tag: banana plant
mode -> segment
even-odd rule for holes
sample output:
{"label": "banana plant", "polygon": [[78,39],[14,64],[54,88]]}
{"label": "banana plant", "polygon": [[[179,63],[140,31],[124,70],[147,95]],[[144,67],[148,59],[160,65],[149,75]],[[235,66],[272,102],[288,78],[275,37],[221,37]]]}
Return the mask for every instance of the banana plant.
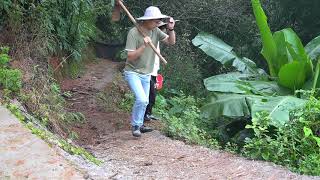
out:
{"label": "banana plant", "polygon": [[201,49],[208,55],[214,58],[214,59],[218,61],[222,64],[226,66],[232,65],[234,67],[239,71],[243,73],[250,74],[261,74],[261,75],[265,74],[264,70],[257,68],[256,64],[251,60],[245,57],[238,57],[231,46],[227,44],[223,41],[217,37],[211,34],[203,32],[200,32],[192,41],[193,45],[197,46]]}
{"label": "banana plant", "polygon": [[220,117],[225,117],[234,118],[243,117],[251,117],[253,118],[257,116],[260,111],[268,112],[271,120],[270,124],[276,127],[280,127],[290,120],[289,115],[292,110],[303,107],[306,101],[302,99],[297,98],[293,96],[263,96],[257,95],[235,94],[216,94],[216,96],[212,96],[210,102],[205,105],[201,108],[202,113],[201,114],[201,118],[207,118],[216,120]]}
{"label": "banana plant", "polygon": [[267,22],[267,18],[262,8],[259,0],[251,0],[253,10],[256,20],[257,25],[260,31],[263,47],[261,52],[268,64],[270,75],[274,77],[278,77],[279,84],[290,89],[294,90],[302,88],[305,83],[313,76],[313,67],[311,59],[307,54],[299,38],[293,30],[289,28],[278,31],[273,34],[270,29]]}
{"label": "banana plant", "polygon": [[316,67],[313,79],[312,86],[313,89],[318,88],[320,88],[320,80],[319,76],[320,70],[320,35],[309,42],[305,47],[305,49],[307,53],[312,60],[317,60],[316,65]]}
{"label": "banana plant", "polygon": [[305,49],[307,53],[312,60],[316,60],[318,57],[320,53],[320,36],[319,36],[315,38],[308,43],[305,47]]}
{"label": "banana plant", "polygon": [[[273,34],[272,33],[267,23],[267,18],[262,8],[259,0],[251,0],[254,14],[255,14],[256,20],[262,39],[263,47],[261,52],[267,62],[269,69],[269,75],[278,79],[278,83],[282,86],[291,89],[292,91],[303,88],[307,82],[311,80],[313,84],[316,83],[314,77],[318,77],[318,74],[314,74],[312,59],[314,62],[320,53],[320,36],[314,39],[304,48],[299,37],[297,35],[293,30],[289,28],[278,31]],[[218,38],[216,36],[201,32],[192,40],[193,44],[201,49],[208,55],[225,65],[232,65],[240,72],[248,74],[264,74],[263,70],[256,67],[256,64],[251,60],[245,57],[241,58],[236,55],[233,51],[233,48]]]}
{"label": "banana plant", "polygon": [[[279,124],[289,121],[289,112],[292,110],[303,106],[305,101],[296,97],[292,96],[292,91],[288,88],[282,86],[279,79],[277,81],[271,78],[255,65],[254,61],[247,58],[240,58],[232,50],[233,48],[225,43],[220,39],[215,36],[204,33],[199,33],[193,40],[194,45],[198,46],[208,55],[225,65],[233,65],[239,72],[232,72],[225,74],[220,74],[204,79],[204,84],[207,90],[215,93],[215,96],[210,98],[212,100],[202,108],[203,117],[210,118],[215,118],[223,116],[229,117],[231,118],[249,116],[254,117],[258,111],[266,111],[273,115],[270,117],[276,122],[283,122]],[[294,78],[299,80],[300,77],[294,76],[299,73],[300,64],[294,60],[289,52],[284,52],[282,56],[288,57],[288,63],[283,65],[279,70],[279,74],[289,78]],[[306,51],[308,59],[310,53],[314,57],[320,57],[320,44],[318,36],[306,46]],[[313,87],[315,88],[320,85],[319,71],[320,71],[320,60],[319,61],[316,66],[316,70],[313,77]],[[291,30],[286,30],[278,33],[278,35],[285,34]],[[234,63],[235,61],[240,62],[244,66],[237,66],[238,63]],[[305,72],[299,75],[304,76],[302,79],[308,77],[304,74],[306,71],[301,72]],[[282,35],[286,38],[291,36]],[[248,59],[247,61],[243,61],[243,59]],[[293,66],[297,66],[296,70]],[[288,69],[287,64],[290,64]],[[290,83],[291,81],[283,83]]]}
{"label": "banana plant", "polygon": [[[221,117],[226,117],[235,119],[241,117],[254,117],[259,111],[265,111],[270,114],[271,124],[278,127],[289,121],[289,115],[290,111],[301,107],[305,104],[305,100],[292,96],[292,92],[303,87],[307,87],[306,84],[311,84],[314,89],[320,87],[320,80],[319,76],[320,70],[320,36],[314,39],[304,48],[299,38],[293,30],[289,28],[272,33],[267,23],[267,18],[262,8],[259,0],[251,0],[254,13],[259,30],[261,35],[263,46],[261,53],[267,62],[269,69],[269,74],[267,74],[261,69],[257,67],[254,61],[244,57],[242,58],[237,56],[232,47],[225,43],[220,39],[213,35],[205,33],[200,33],[192,40],[193,44],[203,50],[205,53],[226,66],[231,65],[235,67],[238,72],[217,75],[204,79],[205,88],[215,94],[208,99],[212,99],[202,109],[202,117],[214,119]],[[315,72],[313,72],[313,60],[316,65]],[[315,61],[319,58],[318,62]]]}

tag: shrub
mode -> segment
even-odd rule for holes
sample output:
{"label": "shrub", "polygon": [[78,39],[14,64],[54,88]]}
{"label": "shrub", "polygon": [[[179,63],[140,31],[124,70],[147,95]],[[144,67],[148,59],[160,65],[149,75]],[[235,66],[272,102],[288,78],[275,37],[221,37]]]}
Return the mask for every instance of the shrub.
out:
{"label": "shrub", "polygon": [[10,58],[8,54],[9,48],[5,47],[7,48],[2,47],[1,49],[0,47],[0,86],[3,86],[4,89],[7,89],[14,92],[18,92],[20,89],[22,85],[21,79],[22,75],[20,70],[14,69],[9,69],[8,64],[10,60]]}
{"label": "shrub", "polygon": [[8,89],[12,91],[17,92],[19,91],[22,85],[21,82],[21,75],[22,77],[20,70],[2,69],[0,69],[0,84],[6,89]]}
{"label": "shrub", "polygon": [[260,159],[274,162],[278,164],[286,166],[293,170],[306,174],[315,175],[320,175],[320,163],[319,159],[320,149],[320,139],[319,135],[320,123],[319,119],[320,117],[320,101],[312,96],[304,108],[296,111],[292,114],[291,121],[286,124],[283,128],[275,129],[271,132],[270,130],[272,127],[268,126],[270,119],[268,118],[268,114],[264,113],[252,120],[253,124],[246,127],[254,130],[255,137],[246,139],[246,143],[243,148],[243,154],[251,158]]}
{"label": "shrub", "polygon": [[[197,106],[200,103],[193,97],[184,95],[181,91],[180,96],[173,97],[168,100],[157,101],[158,105],[156,106],[154,111],[158,114],[163,118],[165,122],[165,126],[164,131],[168,136],[179,139],[184,140],[189,143],[193,143],[208,146],[214,148],[218,148],[218,142],[207,133],[203,130],[201,128],[203,124],[200,118],[200,112]],[[162,95],[157,97],[162,98]]]}

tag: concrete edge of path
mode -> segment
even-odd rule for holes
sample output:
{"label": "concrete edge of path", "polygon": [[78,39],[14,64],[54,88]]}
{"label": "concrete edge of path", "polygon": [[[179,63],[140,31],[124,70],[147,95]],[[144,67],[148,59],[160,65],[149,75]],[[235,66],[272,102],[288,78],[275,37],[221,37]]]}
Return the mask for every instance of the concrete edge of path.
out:
{"label": "concrete edge of path", "polygon": [[6,108],[0,106],[0,155],[0,179],[39,179],[43,180],[48,179],[52,179],[77,180],[84,179],[83,173],[78,170],[73,166],[45,142],[32,133],[20,123],[18,119],[11,114]]}

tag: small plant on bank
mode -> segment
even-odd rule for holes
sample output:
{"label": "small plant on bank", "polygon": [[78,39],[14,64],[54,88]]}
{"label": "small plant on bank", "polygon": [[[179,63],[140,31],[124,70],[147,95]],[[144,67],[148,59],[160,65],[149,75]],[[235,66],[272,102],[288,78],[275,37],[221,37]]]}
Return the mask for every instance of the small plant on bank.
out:
{"label": "small plant on bank", "polygon": [[9,50],[9,48],[7,47],[0,47],[0,88],[6,89],[13,92],[19,92],[20,89],[22,85],[21,79],[22,75],[20,71],[21,70],[14,69],[10,69],[10,66],[9,68],[8,64],[10,61],[11,60],[9,54],[8,56]]}
{"label": "small plant on bank", "polygon": [[104,92],[98,94],[98,99],[100,104],[104,107],[106,111],[123,111],[128,112],[131,110],[134,100],[133,94],[129,91],[127,84],[122,77],[121,73],[117,73],[119,74],[116,74],[112,84],[105,89]]}
{"label": "small plant on bank", "polygon": [[124,98],[120,101],[119,106],[120,109],[124,110],[129,112],[129,110],[130,112],[134,103],[134,95],[131,93],[125,93],[124,96]]}
{"label": "small plant on bank", "polygon": [[33,76],[26,86],[23,93],[21,94],[20,98],[25,105],[28,111],[33,113],[33,116],[40,120],[41,124],[48,128],[52,131],[62,135],[69,136],[65,134],[69,132],[68,126],[72,124],[79,123],[84,123],[85,119],[84,115],[78,112],[69,112],[65,107],[66,103],[64,97],[69,97],[71,96],[70,92],[62,92],[60,87],[50,75],[44,69],[39,66],[35,66],[32,73]]}
{"label": "small plant on bank", "polygon": [[235,143],[229,142],[228,141],[224,147],[224,150],[228,152],[233,154],[237,154],[239,151],[239,146]]}
{"label": "small plant on bank", "polygon": [[189,143],[199,144],[210,147],[215,148],[219,147],[218,142],[201,128],[203,124],[200,116],[200,111],[196,104],[200,103],[193,97],[184,95],[181,91],[181,95],[173,97],[168,100],[164,101],[165,100],[159,101],[159,103],[155,109],[155,113],[160,115],[164,119],[165,127],[163,130],[168,136],[178,139],[184,140]]}

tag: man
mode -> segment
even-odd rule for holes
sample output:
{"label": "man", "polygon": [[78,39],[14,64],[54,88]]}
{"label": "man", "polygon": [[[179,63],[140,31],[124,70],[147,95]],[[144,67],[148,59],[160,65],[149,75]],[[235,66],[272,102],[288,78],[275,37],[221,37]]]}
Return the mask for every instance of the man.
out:
{"label": "man", "polygon": [[[175,21],[170,17],[162,14],[160,10],[157,7],[151,6],[146,9],[144,16],[142,16],[136,20],[140,21],[139,26],[141,29],[147,36],[143,37],[137,28],[135,27],[130,30],[127,37],[126,48],[128,54],[124,71],[124,76],[135,96],[135,102],[132,109],[131,121],[132,129],[132,135],[136,137],[140,137],[142,132],[143,133],[152,131],[152,129],[143,125],[144,116],[146,108],[148,104],[148,99],[150,87],[150,81],[151,73],[153,69],[155,57],[156,55],[152,49],[147,43],[151,42],[156,45],[157,45],[159,41],[169,45],[175,44],[176,39],[174,29]],[[169,18],[167,26],[168,30],[168,35],[162,32],[158,27],[158,26],[161,21],[161,19]]]}
{"label": "man", "polygon": [[[152,112],[153,107],[155,104],[157,92],[157,80],[158,72],[160,68],[160,64],[159,57],[157,56],[155,56],[155,62],[152,73],[151,74],[150,86],[149,95],[149,104],[147,105],[144,117],[144,122],[154,120],[158,120],[158,118],[153,115]],[[166,33],[166,25],[168,24],[161,21],[158,26],[158,28],[162,31]],[[160,47],[158,42],[157,47],[157,49],[160,53]]]}

